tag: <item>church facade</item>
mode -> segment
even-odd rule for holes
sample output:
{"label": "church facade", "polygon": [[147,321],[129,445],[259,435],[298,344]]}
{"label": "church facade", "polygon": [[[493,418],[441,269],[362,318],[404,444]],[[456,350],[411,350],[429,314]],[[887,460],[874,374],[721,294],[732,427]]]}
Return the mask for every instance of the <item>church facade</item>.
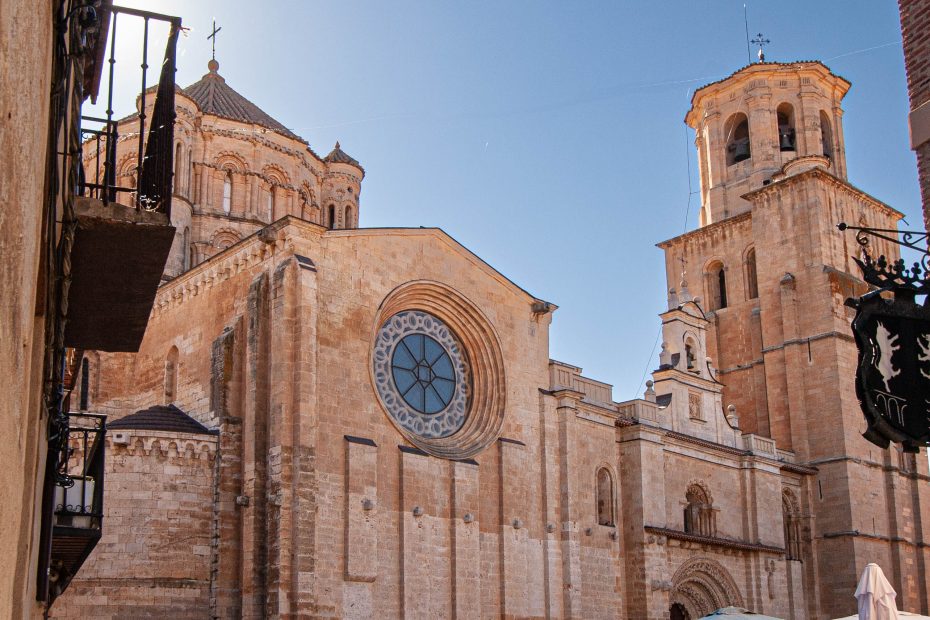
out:
{"label": "church facade", "polygon": [[[700,228],[664,242],[669,293],[660,363],[641,400],[613,402],[610,385],[584,376],[581,368],[550,359],[548,336],[556,306],[523,290],[439,229],[358,229],[362,166],[338,147],[321,159],[309,146],[224,83],[214,60],[201,82],[179,92],[173,222],[178,232],[141,349],[137,354],[91,353],[83,403],[108,417],[104,537],[54,610],[54,617],[297,618],[603,618],[694,619],[730,604],[781,618],[831,618],[854,613],[856,580],[866,562],[878,562],[892,581],[903,610],[928,612],[930,487],[915,455],[877,448],[859,436],[865,427],[853,389],[856,354],[844,299],[866,290],[850,258],[858,248],[834,227],[840,220],[891,229],[902,215],[847,182],[841,101],[850,84],[818,62],[753,64],[696,92],[686,122],[696,130],[702,197]],[[117,174],[132,183],[133,156],[128,149]]]}

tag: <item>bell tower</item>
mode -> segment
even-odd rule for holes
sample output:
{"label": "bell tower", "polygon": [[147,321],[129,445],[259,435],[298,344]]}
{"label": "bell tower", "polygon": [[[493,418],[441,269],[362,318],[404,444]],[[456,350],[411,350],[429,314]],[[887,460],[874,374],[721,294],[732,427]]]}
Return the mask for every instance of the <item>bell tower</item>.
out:
{"label": "bell tower", "polygon": [[[841,103],[851,84],[818,62],[778,63],[759,62],[696,91],[685,122],[696,131],[702,202],[699,228],[659,244],[666,254],[666,275],[671,289],[686,270],[692,299],[683,310],[681,289],[671,295],[670,312],[662,316],[669,346],[666,377],[697,386],[703,367],[691,368],[702,354],[714,361],[715,417],[732,408],[739,413],[740,431],[773,439],[786,461],[806,472],[800,527],[811,554],[803,564],[786,556],[783,569],[812,594],[806,617],[839,617],[855,611],[849,594],[866,562],[878,562],[890,576],[903,608],[922,608],[930,588],[930,556],[923,550],[930,497],[925,481],[914,476],[914,461],[895,448],[880,450],[861,436],[867,427],[853,386],[858,355],[850,326],[854,312],[843,303],[868,291],[852,258],[860,250],[853,237],[836,229],[839,222],[893,230],[902,214],[847,182]],[[898,247],[884,240],[871,246],[871,251],[896,260]],[[693,335],[700,355],[688,355],[685,324]],[[670,389],[674,382],[656,382],[656,392]],[[701,310],[686,316],[683,311],[698,306]]]}
{"label": "bell tower", "polygon": [[695,130],[701,185],[702,207],[699,225],[704,226],[748,211],[751,205],[740,196],[768,184],[782,172],[784,167],[823,167],[840,179],[846,178],[841,102],[851,84],[847,80],[833,74],[820,62],[774,63],[755,63],[742,69],[726,79],[703,87],[694,94],[685,122]]}

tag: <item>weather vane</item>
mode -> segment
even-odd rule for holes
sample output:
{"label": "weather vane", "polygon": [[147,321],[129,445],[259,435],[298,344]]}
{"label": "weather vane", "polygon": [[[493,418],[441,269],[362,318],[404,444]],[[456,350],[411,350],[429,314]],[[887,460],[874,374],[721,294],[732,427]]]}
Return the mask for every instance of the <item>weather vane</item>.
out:
{"label": "weather vane", "polygon": [[215,18],[213,21],[213,29],[211,33],[207,38],[212,41],[212,57],[215,61],[215,48],[216,34],[223,28],[217,28]]}
{"label": "weather vane", "polygon": [[750,43],[759,45],[758,58],[760,62],[764,62],[765,58],[763,48],[764,45],[771,43],[769,39],[764,38],[763,33],[758,33],[754,39]]}

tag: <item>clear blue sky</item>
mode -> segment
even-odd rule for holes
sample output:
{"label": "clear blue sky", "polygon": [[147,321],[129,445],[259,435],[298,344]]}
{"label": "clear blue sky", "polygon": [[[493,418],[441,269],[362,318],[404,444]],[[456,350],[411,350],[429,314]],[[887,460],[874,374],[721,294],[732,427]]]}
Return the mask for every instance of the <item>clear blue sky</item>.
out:
{"label": "clear blue sky", "polygon": [[[697,226],[698,195],[689,202],[689,161],[692,187],[698,188],[692,133],[682,124],[693,90],[747,64],[742,1],[682,0],[663,2],[444,2],[340,2],[116,1],[180,16],[190,30],[179,43],[178,82],[186,87],[206,72],[212,18],[222,27],[217,44],[220,72],[229,84],[308,141],[319,154],[326,154],[336,140],[367,169],[361,197],[361,226],[439,226],[531,293],[559,305],[551,332],[551,357],[584,367],[585,375],[615,384],[614,397],[621,401],[639,395],[644,371],[657,365],[653,350],[666,297],[662,254],[653,244]],[[762,32],[769,38],[768,61],[820,60],[854,84],[844,102],[849,181],[905,213],[913,229],[921,224],[915,160],[907,141],[907,97],[896,2],[869,0],[748,2],[750,33]],[[134,77],[119,111],[126,114],[138,88]]]}

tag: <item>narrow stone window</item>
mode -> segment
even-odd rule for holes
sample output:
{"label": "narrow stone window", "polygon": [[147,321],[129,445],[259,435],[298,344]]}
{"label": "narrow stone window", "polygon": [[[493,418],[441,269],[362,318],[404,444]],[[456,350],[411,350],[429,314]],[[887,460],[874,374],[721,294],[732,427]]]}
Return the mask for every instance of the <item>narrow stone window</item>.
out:
{"label": "narrow stone window", "polygon": [[191,268],[191,263],[189,259],[191,254],[190,249],[190,231],[189,227],[185,227],[182,236],[182,267],[185,271]]}
{"label": "narrow stone window", "polygon": [[727,307],[728,298],[727,294],[726,275],[724,265],[718,261],[710,265],[707,272],[706,276],[709,310],[719,310]]}
{"label": "narrow stone window", "polygon": [[728,119],[725,124],[724,129],[726,140],[726,157],[728,166],[749,159],[751,155],[749,125],[747,116],[742,113],[736,113]]}
{"label": "narrow stone window", "polygon": [[275,190],[274,186],[271,186],[267,195],[266,196],[266,209],[267,215],[269,222],[274,221],[275,199]]}
{"label": "narrow stone window", "polygon": [[716,532],[715,515],[709,495],[705,489],[698,484],[693,484],[688,487],[686,494],[687,504],[684,511],[684,529],[686,533],[706,536],[715,536]]}
{"label": "narrow stone window", "polygon": [[786,555],[786,560],[801,560],[800,521],[799,514],[799,510],[796,499],[791,491],[786,489],[783,493],[783,518],[784,536]]}
{"label": "narrow stone window", "polygon": [[794,112],[793,106],[788,103],[783,103],[778,106],[776,111],[780,152],[791,152],[796,151],[796,138]]}
{"label": "narrow stone window", "polygon": [[820,111],[820,116],[821,134],[823,155],[832,159],[833,155],[833,144],[834,144],[832,128],[831,124],[827,115],[824,111]]}
{"label": "narrow stone window", "polygon": [[231,210],[232,182],[232,176],[231,172],[227,171],[224,179],[223,192],[223,209],[226,214],[230,214]]}
{"label": "narrow stone window", "polygon": [[174,163],[173,193],[177,194],[181,192],[182,172],[182,147],[180,142],[176,145]]}
{"label": "narrow stone window", "polygon": [[754,248],[751,248],[746,255],[746,269],[747,297],[751,300],[759,297],[758,289],[757,273],[756,260],[756,256]]}
{"label": "narrow stone window", "polygon": [[597,471],[596,484],[597,504],[598,524],[604,526],[614,526],[614,508],[613,485],[610,473],[606,468],[602,467]]}
{"label": "narrow stone window", "polygon": [[328,207],[328,225],[330,229],[336,229],[335,214],[335,206],[331,204]]}
{"label": "narrow stone window", "polygon": [[89,361],[86,357],[82,359],[81,370],[81,384],[80,407],[80,411],[87,411],[89,407],[89,397],[90,379],[89,381],[90,367]]}
{"label": "narrow stone window", "polygon": [[345,211],[344,221],[344,225],[347,229],[352,227],[352,206],[346,206]]}
{"label": "narrow stone window", "polygon": [[170,404],[174,402],[176,398],[178,375],[178,361],[179,353],[177,347],[172,347],[166,358],[165,366],[164,389],[164,398],[165,404]]}

